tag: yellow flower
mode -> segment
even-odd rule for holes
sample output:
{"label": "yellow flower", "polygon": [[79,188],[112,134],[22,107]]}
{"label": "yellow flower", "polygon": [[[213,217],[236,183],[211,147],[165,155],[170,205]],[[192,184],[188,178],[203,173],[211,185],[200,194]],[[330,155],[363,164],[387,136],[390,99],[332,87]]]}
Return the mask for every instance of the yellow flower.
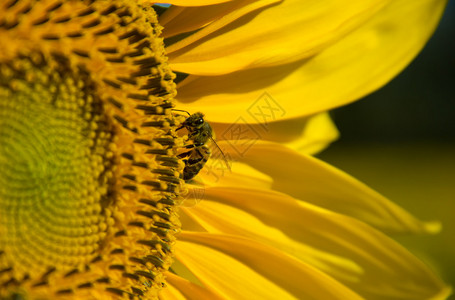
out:
{"label": "yellow flower", "polygon": [[[148,1],[44,1],[10,0],[0,4],[0,258],[0,298],[51,299],[115,299],[119,298],[204,299],[309,299],[443,299],[450,291],[425,265],[383,233],[416,233],[437,231],[437,224],[423,223],[356,180],[310,156],[338,136],[325,111],[354,100],[382,86],[410,62],[431,35],[446,4],[442,0],[392,1],[245,1],[239,0],[167,1],[175,5],[157,17]],[[182,178],[184,163],[177,158],[187,140],[176,131],[183,119],[172,108],[204,113],[212,125],[233,171],[225,170],[223,159],[216,152],[196,179],[185,184]],[[161,33],[167,45],[166,56]]]}

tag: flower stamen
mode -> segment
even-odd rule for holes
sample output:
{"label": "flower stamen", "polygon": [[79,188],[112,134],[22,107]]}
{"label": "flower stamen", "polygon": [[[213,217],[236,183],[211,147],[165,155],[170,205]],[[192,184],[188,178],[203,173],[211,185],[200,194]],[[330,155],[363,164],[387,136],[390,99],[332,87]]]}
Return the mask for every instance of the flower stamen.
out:
{"label": "flower stamen", "polygon": [[144,8],[121,1],[20,1],[7,2],[0,10],[0,41],[4,48],[0,58],[0,297],[22,296],[97,299],[116,296],[155,297],[164,284],[164,273],[172,262],[172,246],[180,226],[175,210],[179,200],[182,164],[176,157],[176,136],[172,133],[175,126],[171,110],[175,93],[174,76],[168,67],[160,34],[161,30],[152,8]]}

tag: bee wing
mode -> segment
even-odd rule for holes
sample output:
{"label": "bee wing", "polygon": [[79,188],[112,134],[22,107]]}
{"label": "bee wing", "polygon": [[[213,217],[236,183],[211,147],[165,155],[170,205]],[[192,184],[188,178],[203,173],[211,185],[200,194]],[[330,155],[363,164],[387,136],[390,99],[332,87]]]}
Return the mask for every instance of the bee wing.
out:
{"label": "bee wing", "polygon": [[[217,153],[222,155],[220,155],[212,154],[212,157],[218,159],[221,157],[223,159],[228,170],[231,170],[231,168],[228,161],[228,157],[226,156],[222,150],[218,145],[214,139],[213,137],[210,137],[212,141],[212,148],[216,148],[217,149],[216,151],[212,151],[212,153]],[[231,158],[230,160],[232,160]]]}

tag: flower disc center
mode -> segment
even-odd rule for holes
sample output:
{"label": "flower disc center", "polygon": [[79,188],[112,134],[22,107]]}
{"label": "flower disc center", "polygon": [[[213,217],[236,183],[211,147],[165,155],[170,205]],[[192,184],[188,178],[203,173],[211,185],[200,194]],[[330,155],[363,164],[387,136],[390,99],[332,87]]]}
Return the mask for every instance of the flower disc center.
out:
{"label": "flower disc center", "polygon": [[2,65],[0,72],[0,163],[0,210],[2,217],[0,221],[0,248],[6,250],[0,261],[0,267],[13,267],[17,279],[33,271],[43,272],[52,267],[70,268],[90,260],[106,230],[106,218],[103,205],[107,194],[112,155],[108,151],[112,136],[109,124],[102,116],[102,106],[86,92],[90,88],[90,81],[83,74],[72,71],[63,59],[55,57],[53,61],[46,61],[37,53],[34,61],[27,58],[18,58],[8,65]]}

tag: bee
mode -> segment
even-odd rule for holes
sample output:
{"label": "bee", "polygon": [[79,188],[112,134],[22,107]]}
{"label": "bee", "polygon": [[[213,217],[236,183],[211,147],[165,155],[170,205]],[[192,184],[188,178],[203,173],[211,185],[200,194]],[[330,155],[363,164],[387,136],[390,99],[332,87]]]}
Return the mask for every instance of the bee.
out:
{"label": "bee", "polygon": [[191,150],[182,153],[177,156],[186,164],[183,171],[183,179],[186,181],[190,180],[198,174],[211,156],[211,152],[207,144],[211,139],[222,155],[228,168],[229,168],[226,158],[220,147],[216,143],[213,137],[213,130],[210,124],[204,120],[204,113],[198,112],[191,114],[182,110],[173,109],[173,110],[185,112],[189,115],[176,131],[180,130],[184,128],[188,131],[188,142],[192,142],[183,147]]}

